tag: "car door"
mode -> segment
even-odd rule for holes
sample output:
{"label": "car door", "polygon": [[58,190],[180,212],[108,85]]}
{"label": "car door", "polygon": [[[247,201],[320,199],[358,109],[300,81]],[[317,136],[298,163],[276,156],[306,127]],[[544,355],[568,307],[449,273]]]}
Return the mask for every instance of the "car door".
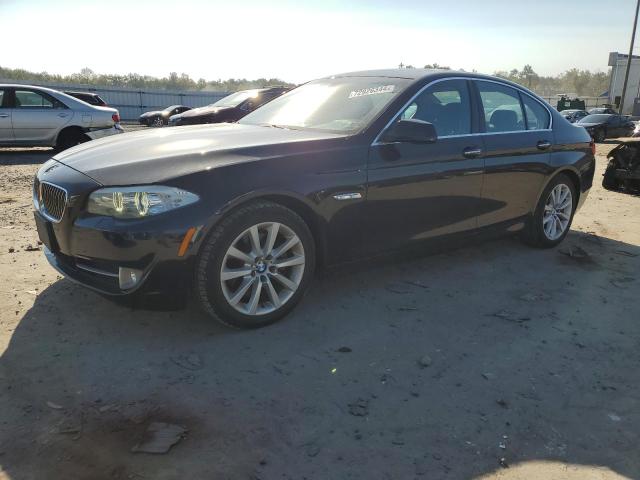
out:
{"label": "car door", "polygon": [[365,254],[402,246],[413,242],[476,228],[478,214],[481,210],[481,191],[484,162],[481,156],[481,138],[474,134],[477,128],[473,102],[467,79],[446,79],[429,84],[401,110],[387,128],[392,128],[396,121],[411,118],[432,123],[439,137],[434,143],[383,142],[384,131],[370,149],[368,164],[368,183],[363,224],[363,245]]}
{"label": "car door", "polygon": [[12,110],[9,106],[9,89],[5,88],[0,88],[0,144],[9,144],[13,142],[12,114]]}
{"label": "car door", "polygon": [[52,144],[58,133],[72,118],[73,112],[58,100],[45,92],[27,88],[14,88],[14,107],[12,111],[12,122],[15,142],[25,144]]}
{"label": "car door", "polygon": [[478,221],[480,227],[521,219],[530,213],[537,200],[537,196],[541,188],[547,171],[554,140],[549,109],[539,101],[525,92],[499,82],[484,80],[474,80],[474,87],[480,106],[483,130],[485,169],[482,197],[485,205],[490,208],[480,214]]}

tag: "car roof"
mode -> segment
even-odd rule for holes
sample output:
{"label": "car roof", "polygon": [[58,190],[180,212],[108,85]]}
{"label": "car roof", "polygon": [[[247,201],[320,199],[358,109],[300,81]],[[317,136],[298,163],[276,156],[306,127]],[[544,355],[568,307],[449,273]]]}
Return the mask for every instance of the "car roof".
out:
{"label": "car roof", "polygon": [[24,88],[40,90],[48,92],[61,93],[63,93],[59,90],[35,85],[19,84],[0,84],[0,88]]}
{"label": "car roof", "polygon": [[445,69],[404,68],[397,68],[393,69],[386,69],[370,70],[349,72],[323,77],[326,79],[344,77],[367,77],[398,78],[410,80],[414,82],[423,81],[431,78],[435,79],[451,77],[463,77],[471,79],[494,81],[498,81],[522,90],[531,91],[522,86],[504,78],[473,72]]}
{"label": "car roof", "polygon": [[396,68],[394,69],[384,69],[370,70],[347,72],[335,75],[331,75],[324,78],[339,77],[377,77],[400,78],[415,80],[420,79],[439,73],[447,72],[456,74],[460,72],[450,70],[438,69],[403,68]]}

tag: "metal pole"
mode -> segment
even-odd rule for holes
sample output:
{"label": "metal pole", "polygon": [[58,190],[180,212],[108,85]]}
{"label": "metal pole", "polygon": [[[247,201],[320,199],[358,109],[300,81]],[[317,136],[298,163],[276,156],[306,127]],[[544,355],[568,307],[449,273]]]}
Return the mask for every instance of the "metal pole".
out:
{"label": "metal pole", "polygon": [[632,60],[633,54],[633,49],[635,37],[639,11],[640,7],[640,0],[637,0],[633,27],[627,64],[621,97],[621,101],[619,109],[619,113],[622,114],[624,106],[625,97]]}

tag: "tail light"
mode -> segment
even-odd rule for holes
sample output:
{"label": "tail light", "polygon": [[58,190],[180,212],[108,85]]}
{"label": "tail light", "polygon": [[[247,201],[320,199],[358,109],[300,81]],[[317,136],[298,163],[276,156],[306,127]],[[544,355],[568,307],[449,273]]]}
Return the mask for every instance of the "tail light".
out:
{"label": "tail light", "polygon": [[112,119],[115,123],[119,123],[120,121],[120,117],[118,113],[116,113],[112,115]]}
{"label": "tail light", "polygon": [[590,147],[591,151],[594,156],[596,155],[596,148],[595,141],[592,139],[590,143]]}

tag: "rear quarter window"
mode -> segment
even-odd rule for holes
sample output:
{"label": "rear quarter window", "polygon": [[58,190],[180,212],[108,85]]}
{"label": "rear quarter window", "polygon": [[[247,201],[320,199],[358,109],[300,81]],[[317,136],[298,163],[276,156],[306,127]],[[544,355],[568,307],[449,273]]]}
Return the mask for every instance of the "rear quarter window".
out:
{"label": "rear quarter window", "polygon": [[[525,94],[521,94],[525,110],[527,125],[527,130],[534,130],[549,129],[550,117],[548,110],[539,102]],[[576,115],[580,114],[576,111]]]}

